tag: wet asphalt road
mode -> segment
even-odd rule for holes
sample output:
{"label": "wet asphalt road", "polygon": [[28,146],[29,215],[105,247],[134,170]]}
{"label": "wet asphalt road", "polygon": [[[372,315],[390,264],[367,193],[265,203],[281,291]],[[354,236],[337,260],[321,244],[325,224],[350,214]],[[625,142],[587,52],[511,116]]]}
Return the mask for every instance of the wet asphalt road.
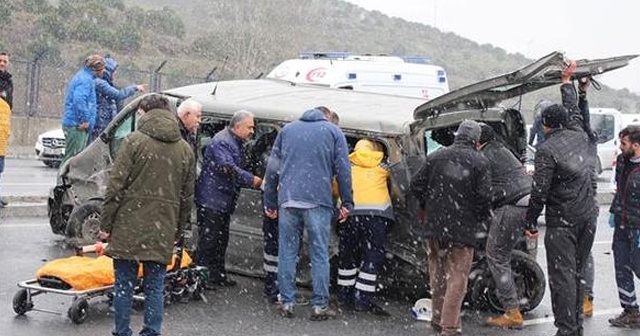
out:
{"label": "wet asphalt road", "polygon": [[[174,303],[165,309],[164,335],[379,335],[431,335],[430,330],[426,323],[412,320],[409,313],[412,302],[393,300],[386,302],[386,307],[394,316],[385,319],[359,313],[346,313],[333,320],[322,322],[311,322],[307,319],[310,313],[309,307],[297,307],[295,319],[283,319],[262,298],[262,281],[255,279],[236,276],[240,284],[234,288],[226,288],[207,293],[208,302],[194,301],[184,304]],[[110,335],[113,317],[103,299],[98,298],[91,302],[89,316],[86,322],[80,325],[74,324],[65,316],[72,297],[49,294],[34,297],[36,308],[55,310],[62,314],[54,314],[31,311],[24,316],[16,316],[11,307],[12,297],[18,289],[16,282],[34,278],[34,273],[45,261],[70,255],[74,252],[65,245],[61,237],[51,234],[46,218],[8,218],[0,223],[0,335]],[[619,312],[610,246],[612,231],[607,227],[606,218],[603,214],[599,221],[597,237],[593,250],[596,264],[595,315],[585,322],[585,335],[638,335],[638,330],[620,330],[608,326],[607,319]],[[545,299],[537,309],[525,315],[527,327],[517,335],[553,335],[555,331],[549,299],[548,290]],[[463,328],[466,335],[514,335],[516,331],[487,328],[481,325],[488,315],[467,310],[463,319]],[[135,312],[133,319],[134,332],[138,331],[142,322],[142,312]],[[545,250],[541,248],[537,259],[544,266]]]}

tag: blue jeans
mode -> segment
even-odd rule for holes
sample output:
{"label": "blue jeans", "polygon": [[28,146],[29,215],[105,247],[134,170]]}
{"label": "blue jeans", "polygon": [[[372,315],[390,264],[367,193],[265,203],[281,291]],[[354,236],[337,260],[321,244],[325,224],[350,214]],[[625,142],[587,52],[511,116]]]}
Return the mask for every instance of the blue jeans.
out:
{"label": "blue jeans", "polygon": [[294,305],[296,289],[296,265],[302,231],[306,226],[309,239],[309,251],[312,267],[312,275],[313,294],[311,300],[312,307],[321,308],[328,306],[329,298],[329,246],[330,230],[333,211],[328,207],[319,206],[310,209],[284,208],[279,208],[279,226],[278,285],[282,303],[286,305]]}
{"label": "blue jeans", "polygon": [[[130,319],[132,308],[134,289],[138,283],[138,269],[139,265],[137,261],[114,259],[115,280],[113,306],[115,310],[115,328],[112,334],[114,336],[131,336]],[[164,297],[163,293],[166,270],[166,265],[154,262],[142,261],[144,271],[143,286],[145,299],[144,304],[145,309],[143,330],[140,333],[141,336],[155,336],[160,334],[163,316],[164,302]]]}

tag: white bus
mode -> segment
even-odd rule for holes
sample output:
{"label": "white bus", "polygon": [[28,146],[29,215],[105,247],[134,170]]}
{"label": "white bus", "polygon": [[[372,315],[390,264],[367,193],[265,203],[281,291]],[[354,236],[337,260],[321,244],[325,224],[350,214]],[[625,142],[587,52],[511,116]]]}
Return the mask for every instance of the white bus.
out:
{"label": "white bus", "polygon": [[281,79],[296,83],[302,83],[342,89],[416,97],[430,100],[449,92],[448,79],[444,68],[436,65],[429,64],[425,57],[417,56],[407,57],[360,55],[351,55],[347,53],[302,53],[299,59],[287,60],[278,65],[268,74],[267,78]]}

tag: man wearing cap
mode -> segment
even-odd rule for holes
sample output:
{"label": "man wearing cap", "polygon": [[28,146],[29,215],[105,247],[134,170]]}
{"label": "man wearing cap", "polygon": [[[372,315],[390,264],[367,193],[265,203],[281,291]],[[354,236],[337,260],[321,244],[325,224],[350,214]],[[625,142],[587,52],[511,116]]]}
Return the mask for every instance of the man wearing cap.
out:
{"label": "man wearing cap", "polygon": [[460,311],[467,287],[467,282],[478,233],[487,231],[486,225],[490,218],[490,194],[491,182],[488,160],[475,148],[481,134],[481,129],[477,121],[467,120],[459,124],[453,144],[429,155],[420,170],[411,180],[410,193],[417,198],[426,213],[426,223],[415,233],[426,239],[425,246],[428,255],[430,282],[432,292],[433,312],[431,323],[433,329],[443,335],[461,335]]}
{"label": "man wearing cap", "polygon": [[85,59],[83,68],[78,71],[71,80],[67,88],[65,100],[65,108],[61,124],[65,135],[66,144],[65,149],[65,154],[62,160],[62,164],[83,150],[88,143],[89,135],[95,123],[97,113],[96,92],[94,79],[97,77],[102,77],[106,64],[103,58],[98,55],[91,55]]}
{"label": "man wearing cap", "polygon": [[561,90],[563,105],[553,104],[542,111],[542,122],[547,140],[538,147],[535,158],[535,170],[529,207],[527,214],[526,235],[535,237],[537,233],[537,219],[545,205],[546,224],[545,247],[547,254],[548,276],[557,335],[582,335],[582,303],[583,299],[582,274],[594,240],[598,210],[595,198],[593,159],[589,136],[585,130],[583,123],[583,116],[577,104],[577,93],[571,81],[571,76],[575,73],[576,65],[573,61],[562,73],[562,81]]}

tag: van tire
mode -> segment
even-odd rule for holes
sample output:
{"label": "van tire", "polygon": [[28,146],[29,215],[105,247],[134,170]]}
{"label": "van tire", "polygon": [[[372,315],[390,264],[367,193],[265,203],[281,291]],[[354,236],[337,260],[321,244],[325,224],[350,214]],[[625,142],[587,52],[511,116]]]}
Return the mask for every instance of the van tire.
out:
{"label": "van tire", "polygon": [[102,202],[99,200],[90,200],[85,203],[73,209],[70,215],[66,230],[66,235],[68,238],[72,238],[80,240],[84,242],[93,243],[98,240],[99,227],[100,223],[101,207]]}
{"label": "van tire", "polygon": [[[518,294],[520,312],[524,313],[533,310],[540,304],[544,296],[546,287],[546,278],[543,270],[535,260],[526,253],[514,250],[512,254],[511,266]],[[482,261],[484,265],[480,266],[482,270],[478,277],[474,279],[470,287],[469,300],[470,304],[477,310],[488,310],[502,313],[504,310],[495,293],[495,283],[486,263],[486,259]]]}

